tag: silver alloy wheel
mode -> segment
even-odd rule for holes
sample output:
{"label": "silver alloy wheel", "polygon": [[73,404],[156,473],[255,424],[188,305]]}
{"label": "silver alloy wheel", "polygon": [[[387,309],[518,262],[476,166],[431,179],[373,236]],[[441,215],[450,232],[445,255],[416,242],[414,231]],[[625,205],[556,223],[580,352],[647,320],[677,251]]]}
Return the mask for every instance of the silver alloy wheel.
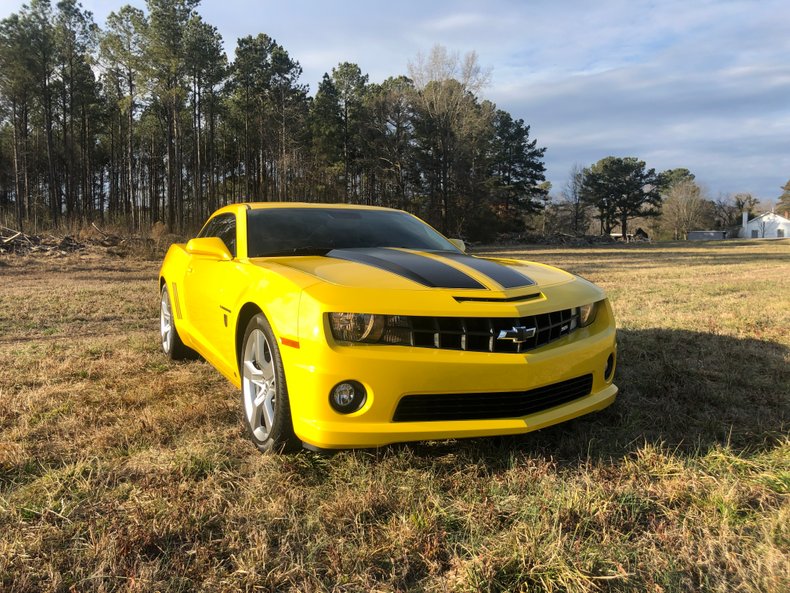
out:
{"label": "silver alloy wheel", "polygon": [[249,335],[244,346],[242,387],[245,412],[251,432],[257,440],[262,441],[266,440],[270,433],[274,423],[276,399],[276,376],[273,356],[269,342],[264,332],[256,328]]}
{"label": "silver alloy wheel", "polygon": [[169,298],[166,287],[163,287],[162,294],[160,312],[160,331],[163,351],[168,355],[172,346],[171,335],[173,331],[172,313],[171,311]]}

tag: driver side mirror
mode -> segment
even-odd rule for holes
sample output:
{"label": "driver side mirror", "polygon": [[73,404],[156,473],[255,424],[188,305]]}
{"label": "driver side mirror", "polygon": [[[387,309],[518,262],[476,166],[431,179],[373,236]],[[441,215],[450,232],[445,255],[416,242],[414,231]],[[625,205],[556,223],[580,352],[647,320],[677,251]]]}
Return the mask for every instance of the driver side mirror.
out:
{"label": "driver side mirror", "polygon": [[226,261],[234,259],[224,242],[219,237],[202,237],[191,239],[186,246],[186,250],[189,254],[194,255],[206,256],[215,258],[221,261]]}
{"label": "driver side mirror", "polygon": [[455,238],[450,238],[449,241],[452,244],[462,252],[466,252],[466,246],[463,240]]}

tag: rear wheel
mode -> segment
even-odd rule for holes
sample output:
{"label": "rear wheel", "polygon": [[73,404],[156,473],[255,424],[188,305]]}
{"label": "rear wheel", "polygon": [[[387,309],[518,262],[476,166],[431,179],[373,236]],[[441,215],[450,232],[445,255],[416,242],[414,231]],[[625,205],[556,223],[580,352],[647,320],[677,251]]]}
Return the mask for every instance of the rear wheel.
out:
{"label": "rear wheel", "polygon": [[242,345],[241,362],[241,400],[245,426],[252,441],[259,450],[264,451],[273,450],[277,451],[296,450],[300,444],[293,432],[289,401],[282,361],[271,326],[261,313],[251,319],[246,329]]}
{"label": "rear wheel", "polygon": [[172,360],[181,360],[195,357],[195,352],[191,349],[183,344],[179,336],[175,326],[175,318],[173,314],[169,295],[166,284],[163,284],[161,292],[160,309],[160,335],[162,348],[165,354]]}

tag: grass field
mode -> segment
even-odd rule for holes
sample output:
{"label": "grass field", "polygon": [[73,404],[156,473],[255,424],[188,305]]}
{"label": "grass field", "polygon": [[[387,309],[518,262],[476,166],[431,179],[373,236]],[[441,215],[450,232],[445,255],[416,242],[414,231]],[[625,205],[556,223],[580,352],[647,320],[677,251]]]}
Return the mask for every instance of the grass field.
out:
{"label": "grass field", "polygon": [[790,582],[790,240],[569,249],[509,248],[498,252],[563,266],[605,287],[613,302],[619,325],[619,399],[607,411],[521,437],[417,444],[334,454],[259,455],[244,438],[236,391],[203,361],[169,364],[158,348],[157,262],[111,258],[96,251],[66,256],[0,257],[0,591],[77,591],[602,591],[787,593]]}

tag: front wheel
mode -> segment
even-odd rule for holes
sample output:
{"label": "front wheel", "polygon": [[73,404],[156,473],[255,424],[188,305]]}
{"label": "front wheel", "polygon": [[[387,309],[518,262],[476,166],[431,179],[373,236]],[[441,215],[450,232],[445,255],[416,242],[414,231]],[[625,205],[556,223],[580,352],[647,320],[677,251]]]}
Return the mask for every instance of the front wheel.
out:
{"label": "front wheel", "polygon": [[240,364],[241,376],[241,400],[245,426],[252,441],[259,450],[264,451],[274,450],[278,451],[295,450],[300,445],[293,431],[287,387],[281,358],[271,326],[261,313],[251,319],[244,334]]}
{"label": "front wheel", "polygon": [[175,327],[175,319],[172,309],[169,295],[166,284],[163,284],[161,292],[160,307],[160,331],[161,345],[164,352],[171,360],[181,360],[195,358],[196,353],[182,342]]}

